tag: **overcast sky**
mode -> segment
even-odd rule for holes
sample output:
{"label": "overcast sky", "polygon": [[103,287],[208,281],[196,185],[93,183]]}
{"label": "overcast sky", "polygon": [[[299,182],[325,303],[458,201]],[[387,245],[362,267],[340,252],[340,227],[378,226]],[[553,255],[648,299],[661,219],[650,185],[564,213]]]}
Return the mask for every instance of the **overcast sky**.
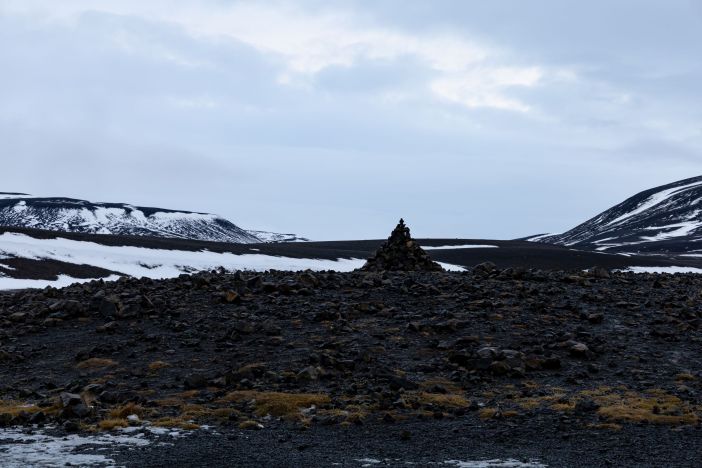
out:
{"label": "overcast sky", "polygon": [[0,191],[15,191],[218,213],[245,228],[299,233],[315,239],[384,238],[402,215],[418,237],[508,238],[567,229],[641,190],[702,173],[702,3],[698,0],[404,0],[338,1],[0,0]]}

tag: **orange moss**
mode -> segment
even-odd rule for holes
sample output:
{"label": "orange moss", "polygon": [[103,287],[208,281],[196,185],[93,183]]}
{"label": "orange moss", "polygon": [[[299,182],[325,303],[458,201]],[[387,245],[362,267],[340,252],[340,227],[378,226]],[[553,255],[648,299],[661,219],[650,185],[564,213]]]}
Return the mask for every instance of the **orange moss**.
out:
{"label": "orange moss", "polygon": [[116,428],[120,428],[127,427],[128,423],[126,419],[118,418],[111,418],[103,420],[98,423],[98,427],[102,430],[112,430]]}
{"label": "orange moss", "polygon": [[171,367],[171,364],[168,363],[163,361],[158,360],[153,362],[148,365],[148,369],[151,371],[156,371],[164,368]]}
{"label": "orange moss", "polygon": [[250,401],[254,404],[256,413],[260,416],[271,415],[277,417],[293,418],[300,415],[300,410],[305,408],[327,404],[330,400],[329,396],[325,394],[311,394],[303,393],[297,394],[291,393],[269,392],[245,391],[235,391],[226,395],[222,400],[231,402],[242,401]]}
{"label": "orange moss", "polygon": [[144,414],[144,409],[140,406],[133,403],[128,403],[128,404],[113,408],[109,413],[111,418],[125,418],[131,415],[135,414],[141,418]]}

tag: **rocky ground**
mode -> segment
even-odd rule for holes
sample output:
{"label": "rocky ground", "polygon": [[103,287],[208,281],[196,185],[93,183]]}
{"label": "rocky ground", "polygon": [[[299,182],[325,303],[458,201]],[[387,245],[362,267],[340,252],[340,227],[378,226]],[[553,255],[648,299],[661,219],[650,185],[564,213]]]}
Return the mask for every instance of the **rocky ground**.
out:
{"label": "rocky ground", "polygon": [[698,467],[701,461],[699,419],[702,412],[702,306],[702,278],[697,275],[662,275],[611,273],[597,268],[587,273],[496,268],[486,263],[467,272],[239,273],[210,272],[163,281],[127,278],[111,283],[96,281],[67,288],[0,294],[0,426],[58,426],[61,432],[107,431],[146,424],[192,431],[202,424],[216,428],[217,436],[200,431],[169,449],[154,447],[116,457],[130,466],[159,466],[168,455],[188,466],[209,458],[212,466],[255,466],[258,459],[274,466],[347,464],[367,456],[387,465],[487,458],[535,458],[550,466],[665,465]]}

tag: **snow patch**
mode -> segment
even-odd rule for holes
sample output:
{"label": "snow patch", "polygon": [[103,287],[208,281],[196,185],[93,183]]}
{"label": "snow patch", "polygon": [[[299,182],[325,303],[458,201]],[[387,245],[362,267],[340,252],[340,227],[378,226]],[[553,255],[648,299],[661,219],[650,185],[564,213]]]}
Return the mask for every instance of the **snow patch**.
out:
{"label": "snow patch", "polygon": [[558,235],[561,233],[545,233],[547,234],[542,234],[529,237],[528,237],[523,240],[530,242],[537,242],[545,238]]}
{"label": "snow patch", "polygon": [[[461,468],[546,468],[546,465],[536,460],[522,461],[514,459],[491,459],[487,460],[472,460],[468,461],[454,460],[449,460],[442,462],[432,462],[422,463],[422,466],[449,466]],[[361,467],[370,467],[382,464],[385,466],[389,465],[396,466],[404,465],[411,466],[420,465],[418,463],[407,461],[402,462],[400,459],[386,459],[382,460],[371,458],[364,458],[354,460],[359,462]]]}
{"label": "snow patch", "polygon": [[654,236],[640,236],[640,239],[649,242],[664,240],[688,235],[693,231],[699,228],[702,224],[698,222],[687,222],[685,223],[681,223],[664,226],[656,226],[643,229],[646,230],[667,230],[667,232],[661,232]]}
{"label": "snow patch", "polygon": [[450,460],[442,463],[444,465],[448,465],[463,468],[544,468],[548,466],[537,461],[529,461],[525,462],[512,459],[503,460],[497,459],[491,460],[467,461]]}
{"label": "snow patch", "polygon": [[[42,289],[49,286],[57,288],[60,288],[79,283],[83,283],[95,280],[96,278],[76,278],[66,275],[58,275],[56,280],[19,279],[6,276],[0,276],[0,290],[37,289]],[[112,275],[102,280],[109,281],[114,281],[120,278],[118,275]]]}
{"label": "snow patch", "polygon": [[702,185],[702,182],[698,181],[690,184],[661,191],[652,195],[647,199],[645,200],[635,209],[622,215],[607,223],[606,226],[610,226],[621,222],[645,211],[663,202],[672,196],[686,190]]}
{"label": "snow patch", "polygon": [[693,273],[698,274],[702,273],[702,268],[689,267],[671,266],[660,266],[650,267],[634,266],[628,268],[622,271],[626,271],[636,273],[666,273],[670,274],[681,273]]}
{"label": "snow patch", "polygon": [[459,249],[482,248],[500,248],[495,245],[488,245],[466,244],[463,245],[454,245],[432,246],[421,246],[425,250],[446,250]]}
{"label": "snow patch", "polygon": [[33,466],[57,467],[64,466],[114,466],[114,460],[109,458],[109,454],[99,454],[94,452],[117,449],[123,446],[139,447],[150,444],[149,440],[145,439],[143,433],[132,436],[107,434],[84,436],[74,434],[60,437],[49,435],[42,431],[28,433],[18,429],[2,429],[0,433],[0,465],[4,468],[23,468]]}
{"label": "snow patch", "polygon": [[[211,252],[207,250],[193,251],[168,250],[129,246],[110,246],[89,242],[61,238],[45,239],[37,239],[24,234],[14,233],[3,233],[0,237],[0,253],[33,260],[47,259],[80,265],[90,265],[125,275],[158,279],[177,277],[181,274],[214,269],[220,267],[230,270],[241,270],[264,271],[273,269],[278,270],[299,271],[308,269],[318,271],[330,270],[342,272],[352,271],[364,265],[366,259],[350,258],[327,259],[309,258],[296,258],[258,254],[240,254]],[[86,282],[92,279],[77,279],[62,274],[57,280],[27,280],[4,277],[0,279],[0,289],[42,288],[48,286],[61,287],[78,282]],[[465,271],[462,266],[445,263],[439,264],[448,271]],[[108,280],[119,278],[113,274]]]}
{"label": "snow patch", "polygon": [[443,268],[448,271],[460,272],[465,271],[466,271],[466,268],[462,266],[458,265],[440,262],[435,262],[437,263]]}

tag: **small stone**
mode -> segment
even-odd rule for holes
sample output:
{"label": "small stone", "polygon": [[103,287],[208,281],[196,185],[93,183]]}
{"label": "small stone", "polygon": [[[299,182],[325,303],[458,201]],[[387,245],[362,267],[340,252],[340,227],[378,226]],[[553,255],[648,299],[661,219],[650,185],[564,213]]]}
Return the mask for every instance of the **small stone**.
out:
{"label": "small stone", "polygon": [[575,406],[574,411],[579,414],[590,413],[597,411],[601,406],[591,399],[585,399],[577,402]]}
{"label": "small stone", "polygon": [[66,432],[71,433],[78,432],[80,428],[79,423],[73,420],[69,420],[64,423],[62,427]]}
{"label": "small stone", "polygon": [[577,342],[570,346],[569,350],[571,354],[572,355],[576,357],[586,357],[589,351],[589,350],[588,346],[583,343]]}
{"label": "small stone", "polygon": [[186,377],[184,381],[184,385],[186,389],[199,389],[203,388],[207,386],[207,379],[204,375],[200,374],[191,374]]}

